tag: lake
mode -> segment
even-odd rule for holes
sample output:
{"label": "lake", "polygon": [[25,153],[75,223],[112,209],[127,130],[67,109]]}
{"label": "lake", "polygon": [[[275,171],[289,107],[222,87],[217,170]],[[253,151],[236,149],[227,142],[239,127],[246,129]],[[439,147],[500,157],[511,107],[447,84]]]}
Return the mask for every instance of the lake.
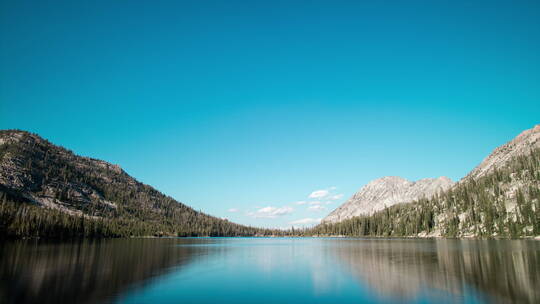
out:
{"label": "lake", "polygon": [[57,243],[34,241],[0,242],[0,303],[264,303],[519,303],[540,303],[540,242],[532,240],[472,240],[312,238],[163,238],[159,239],[121,239]]}

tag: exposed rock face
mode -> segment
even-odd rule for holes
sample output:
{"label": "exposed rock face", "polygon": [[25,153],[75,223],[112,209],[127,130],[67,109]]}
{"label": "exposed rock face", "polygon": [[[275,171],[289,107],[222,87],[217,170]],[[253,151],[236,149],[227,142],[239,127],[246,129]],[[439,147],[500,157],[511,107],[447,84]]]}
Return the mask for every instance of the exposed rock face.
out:
{"label": "exposed rock face", "polygon": [[415,182],[410,181],[400,177],[390,176],[377,179],[372,181],[363,187],[346,202],[327,216],[322,222],[333,223],[338,222],[355,216],[364,215],[370,215],[377,211],[396,204],[410,202],[424,197],[428,198],[441,191],[445,191],[454,185],[453,181],[446,177],[432,178],[422,179]]}
{"label": "exposed rock face", "polygon": [[235,225],[196,211],[149,186],[137,181],[118,166],[101,160],[79,156],[66,149],[51,143],[35,134],[17,130],[0,130],[0,192],[7,194],[12,201],[29,202],[39,206],[58,210],[73,215],[97,218],[112,218],[156,224],[168,223],[176,229],[183,231],[194,231],[190,225],[205,227],[214,223],[229,227]]}
{"label": "exposed rock face", "polygon": [[67,213],[81,215],[90,206],[94,209],[116,209],[117,205],[104,198],[100,190],[88,183],[79,182],[70,175],[84,176],[84,174],[91,175],[93,180],[105,184],[109,184],[120,181],[127,184],[134,184],[134,180],[130,177],[118,166],[99,160],[75,155],[70,151],[54,145],[34,134],[22,131],[11,130],[0,132],[0,186],[3,190],[18,194],[28,200],[40,205],[61,210]]}
{"label": "exposed rock face", "polygon": [[[423,179],[416,182],[412,182],[399,177],[384,177],[373,181],[363,187],[346,202],[327,216],[322,222],[331,223],[339,222],[352,217],[362,215],[370,215],[385,208],[396,204],[412,202],[423,197],[429,198],[440,191],[444,191],[450,189],[454,184],[451,180],[445,177],[441,177],[436,179]],[[533,128],[524,131],[511,141],[497,148],[479,165],[460,181],[460,183],[472,179],[476,180],[486,175],[495,168],[501,168],[512,159],[517,156],[528,154],[533,150],[540,147],[540,124]]]}
{"label": "exposed rock face", "polygon": [[487,174],[495,168],[499,168],[514,157],[530,153],[531,150],[540,147],[540,123],[533,128],[524,131],[511,141],[497,148],[488,156],[475,168],[465,177],[460,181],[465,181],[471,179],[477,179]]}

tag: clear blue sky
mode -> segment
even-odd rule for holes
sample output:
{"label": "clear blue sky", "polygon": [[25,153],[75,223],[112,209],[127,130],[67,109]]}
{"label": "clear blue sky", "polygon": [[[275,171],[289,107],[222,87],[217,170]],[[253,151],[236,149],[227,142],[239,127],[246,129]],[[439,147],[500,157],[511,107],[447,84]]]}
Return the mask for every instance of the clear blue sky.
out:
{"label": "clear blue sky", "polygon": [[[495,148],[540,121],[540,1],[166,1],[0,1],[0,127],[29,130],[78,153],[118,164],[132,176],[199,210],[245,224],[282,228],[297,220],[322,218],[371,179],[393,174],[414,180],[445,175],[455,180],[461,178]],[[314,190],[329,190],[334,199],[308,197]],[[296,204],[300,201],[320,201],[321,205],[311,204]]]}

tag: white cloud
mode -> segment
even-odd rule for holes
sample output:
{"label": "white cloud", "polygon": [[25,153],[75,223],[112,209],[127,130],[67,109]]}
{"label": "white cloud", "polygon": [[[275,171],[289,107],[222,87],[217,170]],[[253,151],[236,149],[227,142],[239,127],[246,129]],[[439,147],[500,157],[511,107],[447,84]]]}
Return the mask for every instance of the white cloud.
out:
{"label": "white cloud", "polygon": [[340,199],[343,195],[344,194],[336,194],[334,195],[330,192],[332,192],[338,188],[335,186],[333,186],[326,189],[322,189],[314,191],[309,195],[309,198],[313,198],[318,199],[325,198],[329,199],[334,200]]}
{"label": "white cloud", "polygon": [[308,207],[308,210],[313,211],[321,211],[326,209],[326,207],[319,205],[315,205]]}
{"label": "white cloud", "polygon": [[292,213],[294,210],[292,207],[286,206],[280,208],[269,206],[262,208],[254,212],[248,212],[247,215],[248,215],[255,218],[274,218],[282,216],[288,214]]}
{"label": "white cloud", "polygon": [[299,201],[294,204],[298,205],[302,205],[307,204],[309,203],[306,201]]}
{"label": "white cloud", "polygon": [[303,218],[305,219],[301,219],[290,222],[290,224],[295,225],[302,225],[315,224],[320,222],[321,220],[321,218],[316,219],[310,218]]}
{"label": "white cloud", "polygon": [[333,195],[327,198],[327,199],[332,200],[338,200],[342,198],[343,196],[343,194],[335,194],[337,195]]}
{"label": "white cloud", "polygon": [[235,208],[231,208],[227,210],[229,211],[227,212],[235,213],[233,212],[238,212],[239,210]]}
{"label": "white cloud", "polygon": [[324,190],[325,189],[321,190],[317,190],[312,192],[309,196],[309,198],[322,198],[326,197],[329,193],[329,190]]}

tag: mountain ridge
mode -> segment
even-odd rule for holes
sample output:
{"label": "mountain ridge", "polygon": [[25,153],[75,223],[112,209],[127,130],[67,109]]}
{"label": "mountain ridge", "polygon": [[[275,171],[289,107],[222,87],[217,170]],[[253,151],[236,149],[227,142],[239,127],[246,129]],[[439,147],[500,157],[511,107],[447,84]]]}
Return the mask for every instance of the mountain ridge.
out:
{"label": "mountain ridge", "polygon": [[440,191],[443,191],[455,184],[447,177],[443,176],[436,178],[426,178],[415,181],[410,181],[404,178],[396,176],[387,176],[370,181],[352,196],[352,197],[322,220],[323,223],[332,223],[341,221],[355,216],[364,215],[370,215],[385,208],[398,204],[416,200],[425,197],[429,197]]}
{"label": "mountain ridge", "polygon": [[325,223],[336,223],[356,216],[365,215],[371,215],[376,212],[397,204],[406,203],[410,203],[423,197],[430,198],[439,192],[448,190],[460,183],[473,179],[478,179],[486,175],[495,169],[504,166],[504,164],[517,156],[526,154],[536,148],[540,147],[540,124],[536,124],[533,128],[525,130],[508,142],[496,148],[478,165],[464,177],[456,183],[443,176],[438,178],[443,178],[444,182],[440,182],[435,189],[429,187],[411,191],[411,187],[416,183],[424,181],[424,183],[434,183],[437,179],[421,179],[415,182],[412,182],[400,177],[389,176],[376,179],[363,186],[344,203],[333,211],[320,222]]}
{"label": "mountain ridge", "polygon": [[519,155],[523,155],[531,151],[532,149],[540,147],[540,123],[531,128],[523,131],[510,141],[494,149],[488,156],[483,159],[481,163],[472,170],[464,177],[459,181],[464,181],[470,179],[477,179],[485,175],[494,169],[503,165],[514,157]]}
{"label": "mountain ridge", "polygon": [[395,205],[369,215],[352,217],[336,223],[322,223],[307,231],[305,235],[330,236],[354,236],[411,237],[488,237],[519,238],[523,237],[540,239],[540,148],[536,148],[524,155],[517,155],[500,167],[477,179],[472,179],[456,184],[453,188],[432,197]]}
{"label": "mountain ridge", "polygon": [[[139,236],[156,235],[201,236],[251,236],[261,234],[273,234],[277,231],[240,225],[200,212],[168,196],[128,175],[120,166],[89,157],[78,156],[68,149],[55,145],[35,134],[19,130],[0,130],[0,200],[3,204],[0,213],[4,215],[3,223],[12,223],[0,226],[0,234],[22,237],[28,236],[59,237],[72,234],[69,229],[76,231],[78,235],[95,235],[96,231],[90,231],[88,226],[93,225],[100,229],[99,234],[110,236]],[[44,220],[59,231],[44,231],[39,227]],[[33,219],[24,219],[23,213],[32,214]],[[73,218],[80,218],[81,224]]]}
{"label": "mountain ridge", "polygon": [[465,177],[448,189],[435,195],[397,204],[366,215],[353,216],[336,222],[325,221],[309,230],[308,235],[376,236],[439,237],[529,237],[540,238],[540,144],[538,139],[540,135],[540,126],[537,125],[531,129],[523,131],[515,138],[497,148],[489,155]]}

